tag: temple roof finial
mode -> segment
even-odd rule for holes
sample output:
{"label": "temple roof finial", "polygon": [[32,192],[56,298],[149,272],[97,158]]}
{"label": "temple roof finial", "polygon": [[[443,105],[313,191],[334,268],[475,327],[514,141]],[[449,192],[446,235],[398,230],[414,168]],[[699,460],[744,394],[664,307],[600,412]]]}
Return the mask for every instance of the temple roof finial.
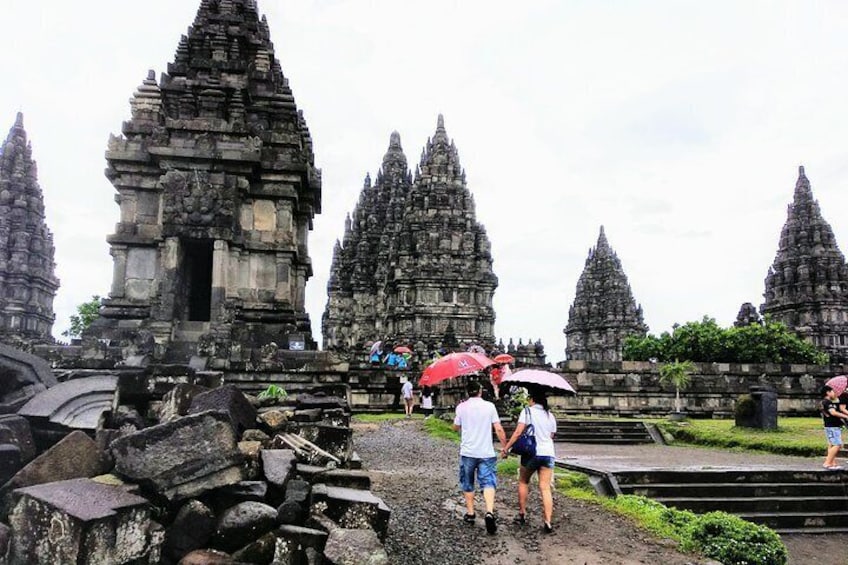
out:
{"label": "temple roof finial", "polygon": [[14,126],[14,127],[19,128],[23,128],[23,114],[21,111],[17,112],[16,120]]}
{"label": "temple roof finial", "polygon": [[389,148],[392,149],[402,150],[401,143],[400,134],[396,131],[392,131],[390,138],[390,143]]}

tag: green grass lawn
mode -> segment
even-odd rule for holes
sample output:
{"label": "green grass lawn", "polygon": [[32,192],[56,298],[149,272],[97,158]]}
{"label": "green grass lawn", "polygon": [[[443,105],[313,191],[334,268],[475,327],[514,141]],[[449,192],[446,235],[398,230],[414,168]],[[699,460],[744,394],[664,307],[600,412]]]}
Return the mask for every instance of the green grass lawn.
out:
{"label": "green grass lawn", "polygon": [[675,438],[675,442],[726,448],[735,448],[769,452],[786,455],[807,456],[816,456],[824,454],[825,442],[821,418],[810,418],[793,417],[778,419],[778,430],[770,431],[742,428],[736,428],[733,420],[704,420],[694,419],[679,423],[664,421],[656,421],[657,425]]}

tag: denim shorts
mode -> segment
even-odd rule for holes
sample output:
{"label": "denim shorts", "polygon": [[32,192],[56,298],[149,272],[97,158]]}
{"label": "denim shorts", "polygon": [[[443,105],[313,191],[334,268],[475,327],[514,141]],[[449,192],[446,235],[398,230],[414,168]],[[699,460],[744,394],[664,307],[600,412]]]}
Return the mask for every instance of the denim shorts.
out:
{"label": "denim shorts", "polygon": [[521,466],[526,468],[531,471],[535,472],[544,467],[553,469],[555,466],[555,458],[548,456],[534,456],[530,457],[526,456],[521,456]]}
{"label": "denim shorts", "polygon": [[474,492],[475,472],[478,485],[482,489],[497,487],[497,478],[496,471],[497,457],[483,458],[477,458],[460,456],[459,479],[462,492]]}
{"label": "denim shorts", "polygon": [[841,436],[841,427],[825,427],[824,430],[829,444],[834,446],[843,444]]}

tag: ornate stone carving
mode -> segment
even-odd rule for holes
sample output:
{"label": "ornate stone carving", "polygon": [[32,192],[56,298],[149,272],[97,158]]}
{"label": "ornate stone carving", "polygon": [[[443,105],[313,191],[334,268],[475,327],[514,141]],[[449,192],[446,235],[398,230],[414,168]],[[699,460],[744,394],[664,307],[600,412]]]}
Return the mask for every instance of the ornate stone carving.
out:
{"label": "ornate stone carving", "polygon": [[[135,332],[149,327],[170,361],[185,362],[194,350],[219,356],[225,365],[232,350],[226,341],[240,340],[246,356],[272,342],[289,344],[285,334],[294,333],[314,349],[304,302],[306,280],[313,274],[307,251],[307,234],[321,203],[321,176],[314,164],[311,136],[274,54],[267,22],[259,16],[254,0],[203,1],[187,34],[180,40],[174,60],[158,82],[151,71],[131,100],[132,120],[123,124],[122,135],[109,139],[107,176],[117,189],[122,219],[109,239],[115,263],[112,289],[92,334],[125,342]],[[199,344],[201,335],[214,335],[215,348]]]}
{"label": "ornate stone carving", "polygon": [[52,342],[51,330],[54,320],[53,301],[60,282],[55,274],[53,235],[46,225],[42,190],[38,184],[36,163],[32,160],[32,149],[23,126],[23,116],[19,112],[16,120],[0,150],[0,341],[26,350],[34,344]]}
{"label": "ornate stone carving", "polygon": [[618,256],[609,245],[602,225],[596,246],[590,250],[583,272],[578,281],[574,303],[570,306],[568,323],[564,330],[567,340],[566,359],[621,361],[624,338],[631,335],[644,336],[649,328],[644,324],[642,308],[636,302]]}
{"label": "ornate stone carving", "polygon": [[818,202],[814,199],[809,180],[800,166],[793,201],[788,207],[787,220],[782,229],[777,254],[765,280],[764,302],[760,308],[762,314],[781,322],[830,354],[832,362],[842,363],[848,361],[848,267],[835,239],[832,229],[822,215]]}
{"label": "ornate stone carving", "polygon": [[367,175],[356,209],[346,221],[344,240],[335,247],[328,289],[328,302],[323,321],[324,345],[329,349],[358,351],[369,341],[386,338],[395,342],[443,344],[449,327],[457,341],[493,345],[494,310],[491,302],[498,279],[493,273],[490,246],[484,227],[476,221],[473,197],[468,190],[456,147],[446,134],[443,117],[439,116],[435,135],[425,147],[413,181],[396,131],[393,135],[374,184]]}

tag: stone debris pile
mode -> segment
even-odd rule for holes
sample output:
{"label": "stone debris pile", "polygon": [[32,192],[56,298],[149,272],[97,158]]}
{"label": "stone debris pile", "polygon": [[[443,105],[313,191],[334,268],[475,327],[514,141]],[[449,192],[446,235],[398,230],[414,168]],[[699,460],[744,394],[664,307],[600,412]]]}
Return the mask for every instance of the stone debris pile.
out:
{"label": "stone debris pile", "polygon": [[0,456],[0,482],[0,565],[26,563],[131,564],[323,564],[388,563],[384,545],[391,510],[370,491],[370,479],[353,450],[349,408],[346,399],[317,392],[283,400],[250,398],[230,384],[212,389],[195,385],[178,385],[157,399],[132,406],[117,405],[105,413],[97,430],[77,430],[38,453],[28,418],[20,415],[0,416]]}

